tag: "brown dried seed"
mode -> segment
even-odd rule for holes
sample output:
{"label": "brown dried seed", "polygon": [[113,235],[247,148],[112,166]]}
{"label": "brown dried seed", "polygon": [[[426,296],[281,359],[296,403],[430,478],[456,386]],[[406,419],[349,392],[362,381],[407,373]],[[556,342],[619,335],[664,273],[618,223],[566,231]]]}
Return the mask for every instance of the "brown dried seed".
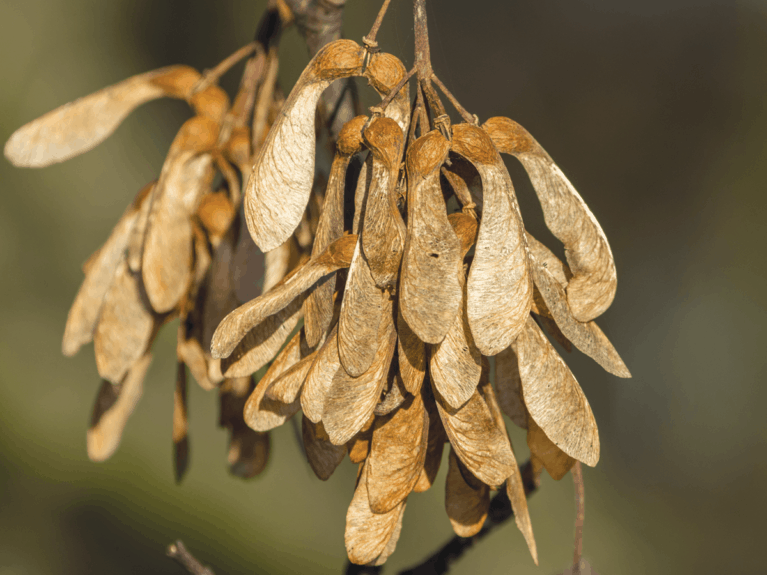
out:
{"label": "brown dried seed", "polygon": [[308,373],[300,399],[304,415],[316,424],[321,421],[326,396],[333,382],[333,378],[338,370],[342,369],[338,349],[337,326],[334,326],[325,342],[318,351],[316,358]]}
{"label": "brown dried seed", "polygon": [[441,171],[452,188],[461,205],[465,208],[473,203],[475,204],[474,211],[478,213],[482,211],[483,204],[482,199],[482,184],[481,177],[475,167],[468,161],[460,156],[453,154],[450,158],[451,162],[449,166],[445,165]]}
{"label": "brown dried seed", "polygon": [[191,216],[196,212],[199,201],[203,194],[209,190],[214,174],[212,158],[208,152],[215,146],[218,133],[218,124],[211,119],[198,116],[187,121],[179,131],[171,147],[152,195],[149,216],[145,235],[141,262],[142,276],[147,295],[155,312],[164,313],[174,308],[187,289],[191,271],[192,253],[192,239]]}
{"label": "brown dried seed", "polygon": [[397,324],[398,342],[398,359],[399,369],[403,383],[407,391],[414,395],[419,393],[425,374],[426,352],[425,345],[413,332],[402,316],[400,306],[398,306]]}
{"label": "brown dried seed", "polygon": [[631,374],[613,346],[595,322],[580,323],[572,314],[564,287],[531,253],[533,279],[545,303],[546,310],[550,313],[563,335],[581,351],[593,359],[607,371],[620,377],[629,378]]}
{"label": "brown dried seed", "polygon": [[501,152],[515,155],[526,169],[542,206],[545,222],[554,235],[565,245],[567,260],[574,274],[567,287],[568,302],[575,318],[582,322],[589,321],[602,314],[609,306],[614,298],[617,285],[617,277],[613,256],[605,234],[591,211],[570,182],[551,158],[532,136],[521,126],[508,118],[496,117],[488,120],[483,127]]}
{"label": "brown dried seed", "polygon": [[177,364],[177,375],[174,393],[173,420],[172,436],[174,447],[174,469],[176,482],[179,484],[187,470],[188,464],[189,450],[187,408],[187,385],[186,366],[181,360]]}
{"label": "brown dried seed", "polygon": [[[387,53],[379,52],[372,55],[364,73],[369,82],[382,98],[387,97],[389,93],[406,76],[407,71],[401,61],[396,57]],[[410,108],[409,87],[406,83],[384,111],[385,116],[395,121],[403,133],[408,133],[410,117]]]}
{"label": "brown dried seed", "polygon": [[531,417],[527,437],[527,441],[532,456],[536,457],[543,465],[552,478],[556,480],[562,479],[570,470],[575,463],[576,459],[572,458],[551,441],[542,429],[541,429]]}
{"label": "brown dried seed", "polygon": [[[321,253],[330,243],[343,235],[344,221],[344,198],[346,174],[351,158],[360,148],[362,144],[361,130],[367,120],[367,116],[359,116],[345,124],[339,135],[338,150],[332,164],[325,195],[323,206],[312,249],[312,256]],[[304,302],[304,321],[307,341],[310,346],[315,346],[327,332],[333,316],[334,307],[333,296],[336,285],[336,276],[330,276],[321,280]]]}
{"label": "brown dried seed", "polygon": [[254,477],[262,473],[266,466],[270,451],[270,438],[268,433],[259,433],[247,427],[237,427],[232,430],[227,457],[230,473],[239,477],[246,479]]}
{"label": "brown dried seed", "polygon": [[524,329],[512,346],[517,356],[524,400],[531,417],[554,443],[567,454],[591,466],[597,465],[600,447],[596,422],[588,402],[573,374],[542,333],[534,320],[530,317]]}
{"label": "brown dried seed", "polygon": [[316,424],[307,418],[303,416],[302,431],[303,442],[308,462],[319,479],[326,481],[331,476],[343,459],[347,452],[346,446],[338,446],[331,444],[324,430],[321,422]]}
{"label": "brown dried seed", "polygon": [[219,124],[221,124],[227,111],[230,109],[230,100],[228,94],[220,87],[216,85],[211,85],[203,90],[193,93],[189,99],[189,103],[193,108],[197,116],[203,116],[212,119]]}
{"label": "brown dried seed", "polygon": [[433,398],[424,401],[428,418],[428,440],[426,456],[418,481],[412,491],[419,493],[426,491],[433,485],[436,479],[442,459],[442,455],[445,442],[448,441],[443,425]]}
{"label": "brown dried seed", "polygon": [[233,311],[221,322],[214,335],[211,346],[211,352],[214,358],[227,357],[232,353],[237,345],[249,332],[267,319],[298,299],[322,277],[347,266],[351,263],[352,250],[358,236],[349,235],[338,239],[319,255],[313,257],[268,292]]}
{"label": "brown dried seed", "polygon": [[423,342],[436,343],[441,342],[458,313],[461,297],[459,278],[461,267],[461,245],[448,220],[439,180],[439,169],[449,152],[449,142],[437,131],[432,131],[416,140],[410,147],[407,154],[408,190],[408,234],[403,257],[400,284],[400,301],[402,315],[414,332]]}
{"label": "brown dried seed", "polygon": [[223,237],[230,228],[237,214],[225,191],[218,191],[206,195],[201,199],[197,211],[197,216],[208,234],[217,243],[219,239]]}
{"label": "brown dried seed", "polygon": [[73,356],[82,345],[91,341],[103,300],[112,282],[119,264],[125,257],[125,253],[132,230],[136,223],[141,208],[154,184],[152,183],[142,189],[120,219],[105,243],[88,261],[85,277],[68,315],[62,346],[63,355]]}
{"label": "brown dried seed", "polygon": [[10,137],[5,146],[5,156],[15,165],[21,167],[42,167],[67,160],[93,148],[110,136],[128,114],[143,103],[165,96],[187,98],[201,74],[186,65],[167,67],[137,75],[62,106],[21,127]]}
{"label": "brown dried seed", "polygon": [[377,287],[368,266],[368,262],[363,253],[360,239],[355,247],[349,271],[341,307],[338,329],[338,351],[346,372],[353,377],[359,377],[369,369],[376,354],[379,330],[388,295]]}
{"label": "brown dried seed", "polygon": [[146,198],[141,204],[138,215],[128,240],[127,251],[127,258],[128,266],[131,272],[137,273],[141,271],[141,264],[143,253],[144,240],[148,223],[149,213],[157,185],[156,181],[149,191]]}
{"label": "brown dried seed", "polygon": [[461,257],[464,258],[468,252],[475,243],[477,238],[478,226],[476,218],[464,213],[458,212],[449,215],[448,219],[456,234],[459,239],[461,246]]}
{"label": "brown dried seed", "polygon": [[532,303],[533,286],[528,271],[529,267],[524,229],[511,179],[489,136],[481,128],[468,124],[453,125],[452,150],[474,164],[482,179],[484,209],[468,281],[468,318],[477,347],[485,356],[493,356],[509,346],[523,327]]}
{"label": "brown dried seed", "polygon": [[282,425],[300,409],[300,403],[298,399],[288,405],[265,397],[265,393],[272,382],[264,376],[259,382],[245,404],[243,416],[246,423],[251,429],[261,432],[269,431]]}
{"label": "brown dried seed", "polygon": [[224,317],[237,307],[238,303],[236,298],[233,278],[234,270],[234,251],[235,247],[234,230],[230,229],[228,233],[222,238],[214,253],[209,269],[204,297],[201,330],[201,344],[204,349],[210,349],[214,332]]}
{"label": "brown dried seed", "polygon": [[364,462],[367,458],[369,453],[372,437],[373,429],[371,425],[370,429],[360,431],[346,444],[349,454],[350,460],[355,464]]}
{"label": "brown dried seed", "polygon": [[120,384],[116,386],[106,381],[102,381],[95,403],[90,426],[87,432],[87,447],[88,457],[93,461],[103,461],[109,458],[116,450],[120,442],[125,425],[141,397],[143,390],[143,381],[151,361],[151,354],[146,354],[133,365]]}
{"label": "brown dried seed", "polygon": [[362,565],[374,561],[383,553],[401,521],[402,515],[406,502],[404,501],[386,513],[380,514],[374,513],[370,508],[367,487],[367,465],[364,465],[351,503],[346,516],[345,543],[349,560],[353,563]]}
{"label": "brown dried seed", "polygon": [[395,550],[401,533],[403,518],[404,517],[405,505],[404,504],[400,506],[399,517],[390,537],[384,549],[373,563],[376,566],[382,566]]}
{"label": "brown dried seed", "polygon": [[338,40],[327,45],[319,51],[304,71],[289,96],[282,113],[270,131],[256,161],[246,189],[245,200],[245,211],[248,228],[256,244],[264,251],[272,250],[285,242],[299,224],[310,196],[314,174],[315,142],[315,108],[322,93],[334,80],[360,74],[366,50],[351,40]]}
{"label": "brown dried seed", "polygon": [[365,130],[364,134],[365,142],[373,157],[371,182],[365,206],[363,228],[361,234],[362,250],[369,264],[371,273],[377,286],[383,290],[395,285],[399,271],[407,230],[398,208],[396,198],[396,187],[398,182],[400,162],[404,144],[404,135],[395,121],[388,118],[375,118]]}
{"label": "brown dried seed", "polygon": [[382,393],[382,397],[374,409],[374,416],[383,416],[387,415],[402,405],[409,396],[405,388],[399,373],[397,361],[393,360],[390,369],[387,384]]}
{"label": "brown dried seed", "polygon": [[443,341],[435,345],[430,346],[430,367],[431,381],[441,395],[451,407],[457,409],[471,397],[479,383],[482,370],[481,355],[474,342],[469,325],[466,309],[466,283],[465,276],[461,273],[460,280],[463,293],[463,298],[459,312]]}
{"label": "brown dried seed", "polygon": [[482,396],[476,391],[460,409],[453,409],[435,390],[435,400],[447,435],[454,450],[466,467],[482,482],[494,486],[502,484],[513,472],[514,459],[506,432],[499,428]]}
{"label": "brown dried seed", "polygon": [[405,499],[413,489],[423,468],[426,455],[427,443],[428,422],[421,395],[419,394],[408,398],[406,402],[390,415],[376,418],[370,452],[366,463],[367,471],[367,486],[370,508],[375,513],[386,513]]}
{"label": "brown dried seed", "polygon": [[94,348],[97,368],[100,376],[114,383],[120,382],[133,364],[143,356],[148,348],[155,328],[155,319],[143,299],[139,277],[128,270],[127,263],[123,262],[118,266],[113,282],[105,296],[94,336]]}
{"label": "brown dried seed", "polygon": [[490,487],[475,479],[470,485],[464,477],[471,474],[460,461],[452,449],[450,455],[445,494],[445,507],[454,531],[459,537],[470,537],[477,534],[481,529],[487,516],[490,502]]}
{"label": "brown dried seed", "polygon": [[291,367],[280,376],[274,382],[267,390],[266,397],[287,404],[296,401],[307,376],[309,370],[313,364],[316,357],[317,352],[313,352]]}
{"label": "brown dried seed", "polygon": [[391,301],[386,298],[384,311],[376,341],[378,342],[374,359],[369,369],[359,377],[350,376],[342,367],[335,374],[323,407],[322,420],[331,441],[337,445],[344,444],[359,431],[372,414],[387,379],[397,340],[393,322]]}
{"label": "brown dried seed", "polygon": [[496,385],[498,402],[503,412],[520,428],[527,429],[529,415],[523,399],[517,357],[512,347],[510,347],[495,356],[496,366]]}

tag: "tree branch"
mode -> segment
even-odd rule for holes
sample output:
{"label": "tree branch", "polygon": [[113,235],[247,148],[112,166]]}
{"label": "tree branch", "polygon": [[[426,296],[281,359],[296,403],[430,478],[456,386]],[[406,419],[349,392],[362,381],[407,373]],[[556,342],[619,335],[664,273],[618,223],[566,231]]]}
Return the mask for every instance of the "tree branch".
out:
{"label": "tree branch", "polygon": [[215,575],[213,571],[201,564],[187,549],[181,540],[177,540],[176,542],[169,545],[166,551],[167,556],[171,557],[187,570],[190,575]]}

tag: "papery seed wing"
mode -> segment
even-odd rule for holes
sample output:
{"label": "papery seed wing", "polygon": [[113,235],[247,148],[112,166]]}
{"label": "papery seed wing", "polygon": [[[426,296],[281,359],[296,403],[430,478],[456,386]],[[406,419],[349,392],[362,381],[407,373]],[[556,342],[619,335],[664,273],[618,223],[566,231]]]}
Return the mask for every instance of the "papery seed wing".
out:
{"label": "papery seed wing", "polygon": [[[395,86],[406,76],[407,72],[401,61],[396,57],[387,53],[379,52],[371,55],[370,60],[365,70],[364,75],[382,98],[386,97]],[[409,87],[406,83],[384,111],[385,116],[395,121],[399,126],[403,134],[408,132],[410,116],[410,108]]]}
{"label": "papery seed wing", "polygon": [[405,501],[396,506],[387,513],[379,514],[372,512],[369,503],[369,498],[367,488],[367,473],[364,465],[354,495],[346,515],[345,543],[348,556],[352,563],[361,565],[369,563],[375,560],[383,553],[401,521]]}
{"label": "papery seed wing", "polygon": [[545,222],[554,235],[565,245],[567,260],[574,274],[567,287],[568,302],[577,321],[586,322],[602,314],[609,306],[614,298],[617,286],[617,277],[613,256],[605,234],[591,211],[570,182],[551,158],[532,136],[522,126],[507,118],[498,117],[489,119],[483,126],[501,152],[515,155],[526,169],[542,206]]}
{"label": "papery seed wing", "polygon": [[376,354],[379,329],[384,311],[387,295],[376,286],[366,259],[361,248],[361,238],[356,245],[350,266],[339,317],[338,338],[338,347],[341,360],[347,373],[355,377],[362,376],[370,367]]}
{"label": "papery seed wing", "polygon": [[224,317],[237,307],[234,284],[234,235],[232,229],[221,240],[213,255],[207,280],[206,285],[202,316],[201,343],[204,349],[210,349],[214,332]]}
{"label": "papery seed wing", "polygon": [[241,478],[248,479],[256,476],[263,472],[266,467],[270,451],[270,438],[268,433],[257,432],[247,427],[237,427],[232,430],[227,457],[230,473]]}
{"label": "papery seed wing", "polygon": [[308,373],[300,399],[304,414],[310,421],[317,423],[321,421],[326,397],[331,386],[335,375],[342,368],[338,350],[337,326],[335,326],[318,352],[315,360]]}
{"label": "papery seed wing", "polygon": [[493,356],[509,346],[523,328],[532,303],[533,286],[528,271],[529,267],[524,229],[510,177],[500,157],[488,135],[478,127],[466,123],[453,126],[452,151],[472,162],[482,178],[484,208],[476,244],[476,248],[468,279],[468,318],[477,346],[484,355]]}
{"label": "papery seed wing", "polygon": [[524,400],[531,417],[554,443],[567,454],[591,466],[595,466],[599,458],[600,445],[596,423],[588,401],[573,374],[545,337],[533,319],[529,318],[525,328],[512,346],[517,356]]}
{"label": "papery seed wing", "polygon": [[367,458],[369,453],[372,439],[373,428],[372,425],[367,429],[364,428],[359,432],[346,444],[349,454],[350,460],[355,464],[364,462]]}
{"label": "papery seed wing", "polygon": [[301,75],[284,106],[283,111],[269,133],[256,161],[246,189],[245,210],[248,228],[256,244],[264,251],[272,250],[285,242],[299,224],[310,196],[314,174],[315,141],[315,110],[321,94],[334,80],[360,74],[365,52],[363,48],[351,40],[338,40],[327,45],[319,51]]}
{"label": "papery seed wing", "polygon": [[564,287],[531,253],[532,273],[536,286],[544,300],[548,311],[551,315],[564,336],[581,351],[593,359],[607,371],[617,376],[626,378],[631,377],[630,372],[609,340],[594,322],[581,323],[572,314]]}
{"label": "papery seed wing", "polygon": [[220,324],[213,337],[211,351],[213,357],[228,357],[244,337],[252,330],[271,316],[298,300],[302,303],[306,291],[322,277],[350,265],[352,250],[357,240],[357,236],[346,236],[337,240],[318,256],[313,257],[268,292],[233,311]]}
{"label": "papery seed wing", "polygon": [[323,408],[322,420],[331,441],[337,445],[345,443],[359,431],[372,414],[387,379],[397,340],[392,318],[392,303],[388,299],[384,300],[386,305],[379,327],[376,352],[369,369],[359,377],[350,376],[344,369],[339,369],[335,374]]}
{"label": "papery seed wing", "polygon": [[414,332],[423,342],[436,343],[441,342],[458,313],[461,297],[461,287],[459,281],[461,266],[460,243],[448,220],[439,180],[439,168],[449,152],[449,142],[437,131],[432,131],[415,141],[410,147],[407,154],[408,190],[408,234],[403,257],[400,282],[400,302],[402,315]]}
{"label": "papery seed wing", "polygon": [[426,346],[411,329],[402,316],[400,308],[398,309],[397,322],[398,344],[398,364],[403,383],[408,392],[414,395],[419,393],[425,376],[426,354]]}
{"label": "papery seed wing", "polygon": [[382,566],[386,561],[394,552],[401,533],[402,525],[406,505],[403,503],[400,507],[399,517],[386,545],[381,553],[375,560],[373,563],[376,566]]}
{"label": "papery seed wing", "polygon": [[[217,245],[220,240],[230,229],[237,215],[234,207],[225,190],[222,190],[204,195],[199,202],[196,213],[197,217],[211,239],[211,244]],[[248,241],[252,246],[252,242],[248,236]]]}
{"label": "papery seed wing", "polygon": [[452,409],[448,403],[435,392],[435,399],[446,433],[455,452],[470,471],[482,482],[494,486],[502,484],[513,472],[514,459],[506,432],[498,427],[487,405],[479,392],[475,391],[469,400],[459,409]]}
{"label": "papery seed wing", "polygon": [[177,364],[177,375],[174,393],[173,418],[172,437],[174,449],[174,470],[176,482],[180,483],[187,470],[189,453],[188,425],[187,404],[187,386],[186,367],[184,363],[180,361]]}
{"label": "papery seed wing", "polygon": [[520,428],[527,429],[529,415],[523,399],[517,357],[512,347],[510,347],[495,356],[497,397],[499,405],[505,414]]}
{"label": "papery seed wing", "polygon": [[426,409],[428,421],[428,439],[426,456],[422,470],[413,491],[417,493],[423,492],[429,489],[434,483],[440,467],[445,442],[448,441],[443,425],[433,398],[429,394],[424,394],[425,399],[424,401]]}
{"label": "papery seed wing", "polygon": [[130,236],[138,218],[140,210],[154,184],[148,184],[139,194],[120,219],[105,243],[88,263],[85,277],[68,315],[62,346],[64,355],[73,356],[82,345],[91,341],[103,300],[112,282],[119,264],[124,258]]}
{"label": "papery seed wing", "polygon": [[401,156],[404,144],[404,135],[395,121],[387,118],[375,118],[364,132],[365,142],[373,157],[371,183],[368,193],[365,207],[363,228],[361,233],[362,249],[370,267],[370,271],[377,286],[382,289],[394,286],[398,275],[407,232],[404,222],[397,207],[396,194]]}
{"label": "papery seed wing", "polygon": [[264,376],[258,383],[246,403],[243,414],[245,421],[250,428],[259,432],[265,432],[278,427],[298,412],[301,403],[298,399],[288,405],[265,397],[266,391],[272,382]]}
{"label": "papery seed wing", "polygon": [[372,154],[368,154],[360,169],[355,189],[355,193],[354,197],[355,207],[352,226],[352,233],[359,234],[364,214],[364,207],[366,200],[367,192],[372,182],[372,168],[373,158]]}
{"label": "papery seed wing", "polygon": [[477,534],[481,529],[487,516],[490,503],[490,487],[474,478],[471,484],[464,477],[471,474],[460,461],[452,449],[450,455],[445,494],[445,507],[454,531],[459,537],[470,537]]}
{"label": "papery seed wing", "polygon": [[10,137],[5,146],[5,156],[15,165],[21,167],[43,167],[70,159],[95,147],[110,135],[130,112],[145,102],[165,96],[187,98],[194,84],[199,80],[201,74],[189,67],[180,65],[167,67],[134,76],[104,89],[64,105],[21,127]]}
{"label": "papery seed wing", "polygon": [[310,369],[316,358],[317,352],[313,352],[299,361],[280,376],[274,382],[267,390],[266,397],[287,404],[296,401]]}
{"label": "papery seed wing", "polygon": [[571,457],[552,442],[541,428],[540,428],[531,417],[527,437],[527,442],[531,453],[531,457],[537,458],[543,465],[552,478],[556,480],[560,480],[568,473],[575,463],[576,459]]}
{"label": "papery seed wing", "polygon": [[466,309],[466,292],[465,277],[461,274],[461,283],[463,291],[463,298],[460,310],[443,341],[430,347],[430,369],[431,381],[441,395],[451,407],[457,409],[471,397],[476,389],[482,372],[481,355],[475,344],[469,325]]}
{"label": "papery seed wing", "polygon": [[151,355],[147,354],[134,363],[122,382],[118,385],[113,385],[107,381],[103,381],[99,390],[94,407],[91,421],[87,434],[87,447],[88,457],[93,461],[103,461],[109,458],[116,450],[120,442],[125,425],[142,395],[143,389],[143,381],[151,361]]}
{"label": "papery seed wing", "polygon": [[458,155],[453,154],[450,159],[452,163],[443,167],[441,171],[452,188],[461,205],[465,208],[473,203],[475,205],[473,209],[477,213],[481,213],[483,206],[482,181],[480,175],[471,162]]}
{"label": "papery seed wing", "polygon": [[339,446],[333,445],[329,440],[321,423],[314,423],[306,417],[303,417],[302,430],[303,443],[308,462],[319,479],[326,481],[330,477],[346,455],[347,449],[345,445]]}
{"label": "papery seed wing", "polygon": [[390,369],[387,384],[383,391],[381,400],[379,401],[374,410],[374,416],[386,416],[402,405],[408,399],[409,395],[405,388],[399,373],[397,360],[393,359]]}
{"label": "papery seed wing", "polygon": [[366,462],[367,472],[367,486],[370,508],[375,513],[386,513],[405,499],[413,489],[423,468],[426,455],[428,423],[421,394],[411,397],[395,411],[387,416],[376,418],[370,452]]}
{"label": "papery seed wing", "polygon": [[460,242],[461,248],[461,257],[465,257],[468,252],[476,242],[479,228],[476,218],[470,215],[458,212],[449,215],[448,219],[456,234]]}
{"label": "papery seed wing", "polygon": [[133,364],[145,354],[154,332],[155,320],[143,298],[139,277],[128,270],[127,263],[123,262],[118,267],[112,285],[105,296],[94,336],[94,348],[97,368],[100,376],[114,383],[120,382]]}

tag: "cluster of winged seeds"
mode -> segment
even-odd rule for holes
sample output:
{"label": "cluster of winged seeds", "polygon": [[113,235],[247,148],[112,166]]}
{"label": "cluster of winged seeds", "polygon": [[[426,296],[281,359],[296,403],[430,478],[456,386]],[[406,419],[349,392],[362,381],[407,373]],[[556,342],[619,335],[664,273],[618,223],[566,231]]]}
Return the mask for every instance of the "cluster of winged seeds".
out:
{"label": "cluster of winged seeds", "polygon": [[[599,438],[592,410],[575,377],[549,341],[549,336],[569,351],[573,345],[616,376],[631,376],[618,354],[593,320],[606,310],[616,294],[616,269],[607,239],[588,207],[552,159],[524,128],[507,117],[452,125],[430,83],[420,68],[412,105],[408,85],[413,73],[367,38],[364,45],[342,39],[324,46],[311,61],[285,102],[275,84],[276,52],[250,45],[205,75],[182,65],[139,75],[51,112],[16,131],[4,153],[18,166],[42,166],[68,159],[97,145],[139,104],[164,95],[187,100],[196,114],[178,130],[157,181],[145,187],[122,217],[107,241],[84,265],[85,278],[68,317],[62,350],[70,356],[93,338],[98,372],[103,378],[88,435],[88,454],[97,461],[111,456],[140,395],[158,327],[178,316],[178,371],[173,431],[179,477],[186,466],[186,367],[204,389],[220,389],[221,425],[231,429],[229,461],[233,472],[249,478],[263,470],[269,450],[268,432],[301,412],[303,442],[308,462],[319,478],[327,480],[346,455],[359,466],[356,488],[347,515],[345,546],[352,563],[381,565],[395,549],[408,496],[431,488],[448,444],[446,511],[456,534],[466,537],[478,533],[487,517],[491,491],[506,490],[518,525],[536,562],[537,556],[523,479],[502,414],[527,431],[533,482],[543,470],[560,480],[578,460],[593,467],[599,459]],[[381,105],[346,122],[335,143],[335,156],[325,179],[315,165],[318,101],[332,81],[361,76],[382,96]],[[565,245],[566,264],[525,230],[510,177],[500,154],[512,154],[523,164],[537,193],[548,229]],[[251,56],[233,105],[215,81],[236,59]],[[255,298],[249,266],[257,256],[253,241],[267,255],[263,294]],[[252,374],[268,368],[256,385]]]}

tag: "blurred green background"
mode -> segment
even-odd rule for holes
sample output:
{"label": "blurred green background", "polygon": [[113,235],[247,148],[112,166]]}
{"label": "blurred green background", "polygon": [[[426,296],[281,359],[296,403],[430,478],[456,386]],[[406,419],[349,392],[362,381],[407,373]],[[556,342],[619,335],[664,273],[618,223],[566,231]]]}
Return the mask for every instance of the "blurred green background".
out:
{"label": "blurred green background", "polygon": [[[430,0],[433,67],[464,105],[482,119],[505,114],[526,125],[570,177],[604,227],[617,260],[620,281],[617,299],[600,323],[633,372],[632,380],[617,380],[574,351],[567,359],[593,406],[601,430],[602,454],[598,467],[586,470],[585,555],[600,574],[764,573],[767,502],[767,388],[765,380],[765,260],[767,201],[767,3],[695,0],[491,1]],[[118,453],[104,465],[89,462],[85,452],[85,433],[98,381],[90,345],[72,360],[60,355],[60,342],[68,309],[81,281],[80,265],[103,241],[135,192],[157,174],[176,129],[189,114],[183,102],[161,100],[142,107],[102,146],[69,162],[38,171],[15,169],[1,160],[0,243],[0,574],[181,573],[163,551],[178,536],[220,575],[227,573],[340,573],[344,564],[343,523],[354,485],[354,468],[347,460],[328,483],[320,483],[303,461],[290,424],[273,432],[271,461],[264,475],[247,483],[226,474],[226,433],[216,427],[217,395],[190,388],[191,468],[182,486],[175,486],[170,465],[175,323],[162,331],[141,404],[130,421]],[[142,71],[178,62],[207,68],[250,40],[266,1],[6,0],[0,4],[2,75],[0,91],[0,141],[26,122],[66,102]],[[547,481],[529,503],[542,564],[535,568],[513,523],[498,530],[456,566],[453,573],[553,574],[568,566],[571,557],[574,514],[572,483]],[[451,535],[440,487],[410,498],[398,550],[386,566],[389,574],[419,561]],[[395,0],[378,38],[382,48],[412,62],[411,2]],[[290,86],[309,58],[295,30],[283,37],[281,78]],[[345,35],[357,39],[367,32],[380,2],[349,0]],[[537,231],[542,221],[528,180],[518,165],[509,163],[528,226]],[[513,435],[520,460],[528,457],[522,434]],[[236,87],[235,73],[224,84]]]}

